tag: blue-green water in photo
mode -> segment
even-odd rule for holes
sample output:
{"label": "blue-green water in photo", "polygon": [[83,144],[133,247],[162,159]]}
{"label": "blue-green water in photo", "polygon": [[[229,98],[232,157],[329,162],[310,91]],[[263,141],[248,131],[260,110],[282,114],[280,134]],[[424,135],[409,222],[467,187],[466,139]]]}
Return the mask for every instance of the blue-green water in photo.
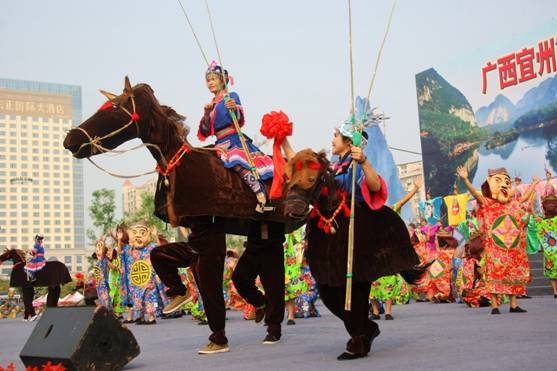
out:
{"label": "blue-green water in photo", "polygon": [[482,143],[479,148],[479,156],[477,166],[475,173],[471,176],[474,185],[479,186],[486,178],[488,169],[501,167],[505,167],[511,176],[520,175],[524,183],[529,183],[533,175],[544,178],[544,166],[548,167],[555,176],[557,167],[557,127],[553,127],[534,130],[523,133],[515,140],[502,146],[488,150]]}

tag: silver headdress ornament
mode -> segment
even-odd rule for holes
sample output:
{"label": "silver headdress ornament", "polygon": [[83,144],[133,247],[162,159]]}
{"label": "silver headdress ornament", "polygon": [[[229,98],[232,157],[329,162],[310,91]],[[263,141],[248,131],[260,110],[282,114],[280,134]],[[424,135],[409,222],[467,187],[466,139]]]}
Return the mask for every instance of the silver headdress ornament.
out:
{"label": "silver headdress ornament", "polygon": [[[387,119],[383,113],[376,113],[377,107],[372,108],[370,109],[368,108],[364,116],[365,107],[367,106],[367,99],[359,97],[357,97],[355,105],[356,109],[355,118],[357,124],[361,122],[364,128],[376,126],[380,123]],[[351,139],[353,139],[355,128],[356,127],[353,123],[351,119],[348,119],[343,122],[335,129],[342,135]],[[362,143],[364,147],[367,143],[367,140],[364,138],[362,138],[363,142]]]}

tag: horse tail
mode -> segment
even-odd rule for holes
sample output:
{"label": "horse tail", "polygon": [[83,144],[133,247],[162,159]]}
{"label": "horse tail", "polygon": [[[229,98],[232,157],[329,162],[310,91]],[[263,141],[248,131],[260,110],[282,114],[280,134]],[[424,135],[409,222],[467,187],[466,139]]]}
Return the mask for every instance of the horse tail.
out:
{"label": "horse tail", "polygon": [[423,265],[419,266],[418,266],[408,270],[401,271],[400,274],[406,282],[410,284],[414,284],[420,280],[426,273],[429,266],[435,261],[433,260]]}

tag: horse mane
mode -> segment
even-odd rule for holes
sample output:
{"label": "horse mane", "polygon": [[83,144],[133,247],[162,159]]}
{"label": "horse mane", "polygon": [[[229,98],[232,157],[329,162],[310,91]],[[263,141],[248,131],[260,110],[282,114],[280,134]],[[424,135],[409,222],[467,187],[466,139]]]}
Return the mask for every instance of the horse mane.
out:
{"label": "horse mane", "polygon": [[186,139],[190,132],[190,127],[185,123],[186,117],[177,113],[172,107],[164,105],[160,105],[163,112],[167,117],[169,123],[173,125],[177,133],[181,138]]}
{"label": "horse mane", "polygon": [[[149,128],[149,134],[159,134],[157,141],[164,146],[167,146],[171,141],[171,136],[180,138],[183,141],[187,142],[187,136],[191,130],[185,123],[186,117],[176,112],[172,107],[160,104],[154,94],[154,91],[150,85],[142,83],[137,85],[133,88],[135,96],[139,96],[143,95],[145,102],[149,102],[150,118],[148,126]],[[171,128],[170,130],[162,131],[159,129],[163,127]]]}
{"label": "horse mane", "polygon": [[324,151],[320,151],[317,155],[317,159],[321,166],[322,189],[327,186],[328,194],[326,198],[327,202],[327,210],[333,210],[337,206],[339,197],[337,193],[339,186],[335,178],[335,174],[331,166],[330,162],[327,158],[327,153]]}
{"label": "horse mane", "polygon": [[11,254],[15,254],[23,261],[27,260],[26,259],[26,255],[24,251],[20,249],[14,249],[6,248],[4,253],[7,253],[11,255],[9,256],[14,256]]}

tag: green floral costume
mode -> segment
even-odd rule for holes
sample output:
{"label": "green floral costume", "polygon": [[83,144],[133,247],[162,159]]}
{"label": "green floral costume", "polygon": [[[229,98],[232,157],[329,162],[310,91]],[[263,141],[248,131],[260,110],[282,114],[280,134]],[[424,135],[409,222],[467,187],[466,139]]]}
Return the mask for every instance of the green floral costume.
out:
{"label": "green floral costume", "polygon": [[556,217],[541,220],[537,225],[538,238],[543,250],[544,258],[544,275],[551,280],[557,279],[557,215]]}
{"label": "green floral costume", "polygon": [[297,254],[298,249],[301,248],[302,236],[302,232],[300,228],[292,233],[286,236],[286,242],[284,246],[285,282],[285,301],[290,301],[295,299],[303,293],[307,291],[306,282],[302,279],[301,268],[301,262],[298,261]]}
{"label": "green floral costume", "polygon": [[[411,295],[410,290],[403,290],[404,281],[400,275],[391,275],[382,277],[372,283],[369,299],[374,300],[384,301],[389,300],[393,300],[393,303],[407,303]],[[391,209],[400,215],[401,211],[401,207],[397,202],[391,206]]]}
{"label": "green floral costume", "polygon": [[111,262],[115,267],[115,269],[108,268],[108,276],[109,294],[112,304],[114,313],[118,315],[123,315],[124,309],[121,305],[122,303],[120,287],[120,259],[117,255]]}
{"label": "green floral costume", "polygon": [[372,283],[370,294],[370,299],[383,301],[390,300],[396,301],[397,300],[401,300],[401,283],[397,275],[391,275],[382,277]]}
{"label": "green floral costume", "polygon": [[526,249],[528,254],[534,254],[538,253],[539,243],[540,245],[538,233],[537,223],[534,216],[530,215],[526,230]]}

